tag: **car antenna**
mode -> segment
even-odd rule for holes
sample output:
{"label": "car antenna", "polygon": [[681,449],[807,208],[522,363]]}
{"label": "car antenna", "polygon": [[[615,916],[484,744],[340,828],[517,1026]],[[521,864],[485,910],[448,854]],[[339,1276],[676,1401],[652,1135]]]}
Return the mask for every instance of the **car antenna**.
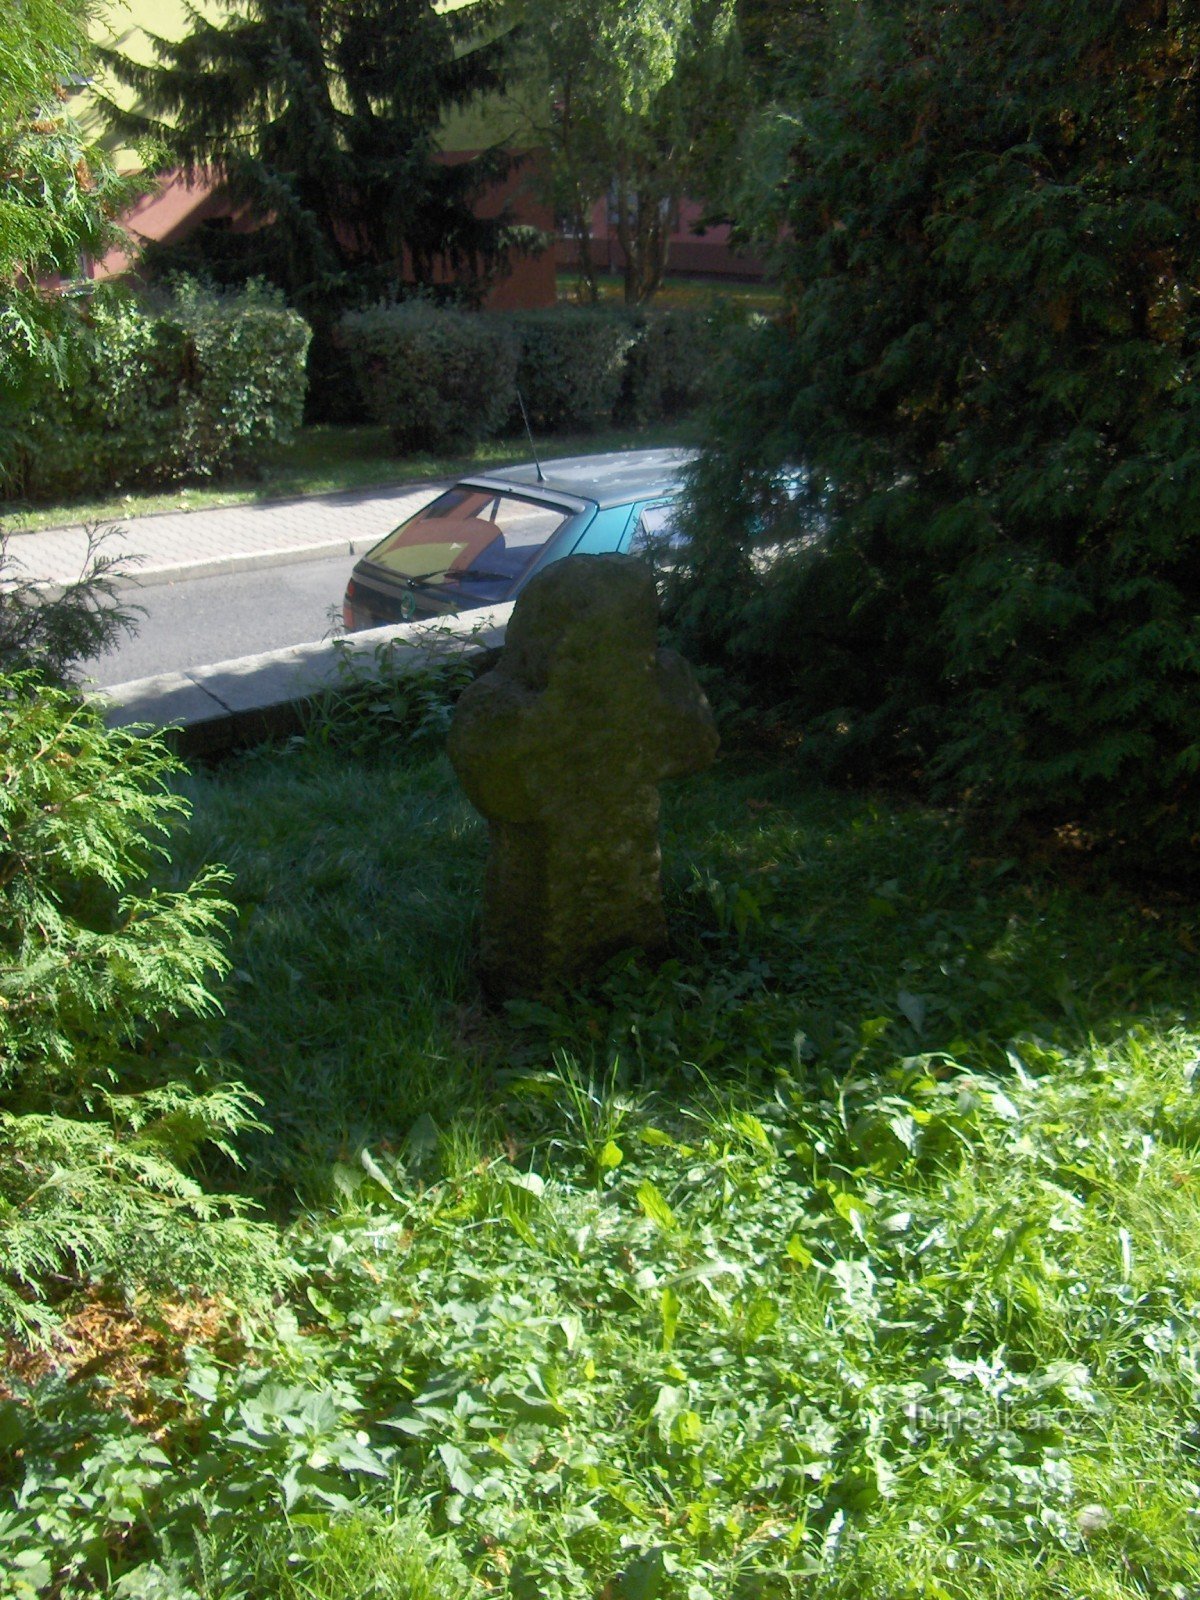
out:
{"label": "car antenna", "polygon": [[546,481],[539,461],[524,401],[518,388],[516,392],[519,405],[531,448],[537,473],[537,481],[542,484]]}

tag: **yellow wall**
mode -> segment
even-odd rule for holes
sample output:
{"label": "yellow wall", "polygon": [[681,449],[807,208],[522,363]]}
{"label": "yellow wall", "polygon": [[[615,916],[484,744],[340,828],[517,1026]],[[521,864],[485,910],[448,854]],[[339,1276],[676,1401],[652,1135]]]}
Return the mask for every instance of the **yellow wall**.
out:
{"label": "yellow wall", "polygon": [[[169,39],[181,38],[189,28],[189,12],[184,0],[108,0],[107,8],[99,12],[91,30],[97,42],[116,48],[136,61],[151,63],[156,59],[148,34]],[[512,107],[499,95],[464,110],[452,112],[444,123],[441,144],[446,151],[475,150],[493,144],[518,144],[518,120]],[[77,117],[101,136],[99,117],[88,108],[86,94],[74,107]],[[223,0],[193,0],[200,12],[215,19],[231,7]],[[105,90],[124,104],[132,103],[131,93],[106,83]],[[115,153],[119,166],[126,167],[137,162],[131,151],[119,151]],[[441,0],[445,9],[457,9],[471,0]]]}
{"label": "yellow wall", "polygon": [[[181,38],[188,29],[188,12],[183,0],[110,0],[107,8],[98,14],[93,27],[93,36],[101,43],[116,46],[137,60],[148,61],[154,58],[146,38],[147,32],[170,39]],[[214,16],[222,8],[217,5],[200,3],[200,10]]]}

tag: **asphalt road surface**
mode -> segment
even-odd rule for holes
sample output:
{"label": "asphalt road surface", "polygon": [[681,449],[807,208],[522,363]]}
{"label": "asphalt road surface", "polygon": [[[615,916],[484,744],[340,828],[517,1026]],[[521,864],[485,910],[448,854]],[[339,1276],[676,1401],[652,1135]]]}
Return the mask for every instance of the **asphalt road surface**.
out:
{"label": "asphalt road surface", "polygon": [[82,665],[80,674],[104,686],[312,641],[329,636],[335,624],[340,626],[342,596],[356,557],[342,556],[145,587],[130,598],[145,608],[133,637],[122,639],[111,653]]}

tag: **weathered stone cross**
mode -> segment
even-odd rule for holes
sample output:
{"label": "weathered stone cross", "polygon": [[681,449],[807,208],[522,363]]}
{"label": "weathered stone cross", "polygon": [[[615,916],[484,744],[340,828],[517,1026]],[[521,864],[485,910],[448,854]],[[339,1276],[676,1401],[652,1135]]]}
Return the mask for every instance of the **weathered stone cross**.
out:
{"label": "weathered stone cross", "polygon": [[672,651],[656,648],[657,598],[651,569],[639,559],[614,555],[569,557],[532,580],[515,603],[500,664],[468,688],[459,701],[449,739],[449,755],[471,803],[490,821],[490,843],[481,934],[481,973],[492,998],[543,993],[587,974],[616,952],[633,946],[660,953],[666,944],[658,843],[659,781],[703,769],[715,756],[718,740],[709,707],[686,661]]}

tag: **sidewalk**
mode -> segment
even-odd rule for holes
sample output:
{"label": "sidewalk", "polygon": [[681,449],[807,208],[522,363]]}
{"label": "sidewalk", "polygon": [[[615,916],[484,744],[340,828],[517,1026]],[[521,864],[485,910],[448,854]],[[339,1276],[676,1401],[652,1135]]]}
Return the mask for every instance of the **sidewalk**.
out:
{"label": "sidewalk", "polygon": [[[425,482],[378,488],[364,488],[285,500],[254,502],[212,509],[155,513],[110,524],[118,530],[104,545],[106,553],[133,556],[128,575],[141,585],[209,576],[241,569],[258,568],[329,556],[360,554],[427,502],[445,483]],[[58,587],[79,578],[87,554],[87,535],[82,525],[9,534],[8,550],[21,578]]]}

